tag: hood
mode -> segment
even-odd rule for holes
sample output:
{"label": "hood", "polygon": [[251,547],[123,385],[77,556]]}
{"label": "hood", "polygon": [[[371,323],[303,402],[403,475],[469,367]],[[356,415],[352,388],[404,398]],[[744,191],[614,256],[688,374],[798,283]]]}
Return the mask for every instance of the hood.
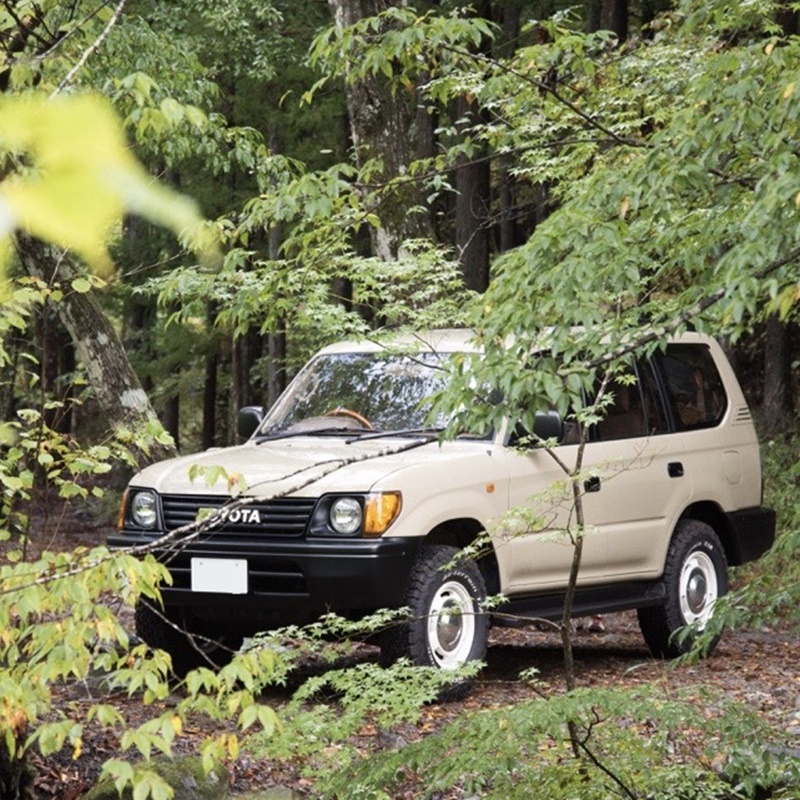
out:
{"label": "hood", "polygon": [[[478,443],[474,441],[440,443],[415,439],[376,439],[347,443],[341,438],[316,437],[288,438],[260,443],[249,442],[241,446],[214,449],[157,463],[142,470],[130,483],[135,486],[152,488],[163,494],[229,494],[228,481],[243,479],[244,493],[258,497],[292,494],[303,496],[314,496],[333,491],[370,491],[378,481],[405,467],[434,459],[455,458],[475,450]],[[217,478],[210,486],[205,476]],[[197,472],[194,481],[189,477]]]}

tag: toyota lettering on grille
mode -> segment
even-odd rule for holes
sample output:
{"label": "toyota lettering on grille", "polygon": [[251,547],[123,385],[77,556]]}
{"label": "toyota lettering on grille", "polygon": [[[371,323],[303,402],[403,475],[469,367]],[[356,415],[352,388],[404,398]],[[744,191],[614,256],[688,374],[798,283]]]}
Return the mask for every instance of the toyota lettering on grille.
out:
{"label": "toyota lettering on grille", "polygon": [[196,521],[200,522],[206,519],[216,512],[220,512],[222,522],[226,522],[234,524],[240,523],[247,524],[261,524],[261,518],[259,510],[251,508],[223,509],[204,507],[197,510]]}

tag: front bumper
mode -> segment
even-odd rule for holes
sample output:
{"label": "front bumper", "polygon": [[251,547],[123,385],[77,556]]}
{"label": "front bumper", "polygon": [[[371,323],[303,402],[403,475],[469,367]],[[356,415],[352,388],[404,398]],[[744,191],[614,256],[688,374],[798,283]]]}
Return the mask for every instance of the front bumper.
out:
{"label": "front bumper", "polygon": [[[165,605],[192,608],[197,614],[235,620],[237,627],[261,629],[264,619],[271,619],[272,624],[302,624],[328,611],[344,614],[361,614],[382,608],[395,608],[405,605],[410,572],[418,547],[416,539],[398,537],[369,540],[344,540],[310,539],[253,543],[252,539],[238,540],[226,535],[224,543],[207,540],[174,545],[169,549],[154,551],[155,557],[167,566],[173,578],[172,586],[162,586],[162,595]],[[193,557],[247,560],[248,590],[246,594],[196,592],[191,590],[191,561]],[[156,539],[158,535],[124,530],[109,536],[108,547],[115,549],[145,544]]]}

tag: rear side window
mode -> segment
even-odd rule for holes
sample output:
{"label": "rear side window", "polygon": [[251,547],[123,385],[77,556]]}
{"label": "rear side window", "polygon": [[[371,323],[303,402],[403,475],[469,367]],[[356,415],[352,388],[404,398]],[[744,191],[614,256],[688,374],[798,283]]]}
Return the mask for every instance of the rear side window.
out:
{"label": "rear side window", "polygon": [[637,363],[634,373],[637,380],[633,383],[622,383],[612,380],[606,389],[613,400],[606,415],[596,426],[595,437],[602,441],[652,435],[665,432],[666,427],[653,374],[648,364]]}
{"label": "rear side window", "polygon": [[684,344],[669,344],[665,353],[655,357],[664,380],[667,399],[677,431],[714,427],[721,421],[728,404],[722,381],[708,347],[704,345]]}

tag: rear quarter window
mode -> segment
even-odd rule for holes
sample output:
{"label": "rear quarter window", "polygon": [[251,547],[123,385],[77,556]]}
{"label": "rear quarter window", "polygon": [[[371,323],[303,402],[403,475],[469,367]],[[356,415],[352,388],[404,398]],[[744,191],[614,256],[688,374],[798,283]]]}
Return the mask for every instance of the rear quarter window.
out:
{"label": "rear quarter window", "polygon": [[669,344],[664,354],[655,357],[664,382],[666,398],[672,414],[676,430],[680,431],[714,427],[720,423],[728,405],[728,399],[725,393],[723,383],[708,347],[704,345],[686,344]]}

